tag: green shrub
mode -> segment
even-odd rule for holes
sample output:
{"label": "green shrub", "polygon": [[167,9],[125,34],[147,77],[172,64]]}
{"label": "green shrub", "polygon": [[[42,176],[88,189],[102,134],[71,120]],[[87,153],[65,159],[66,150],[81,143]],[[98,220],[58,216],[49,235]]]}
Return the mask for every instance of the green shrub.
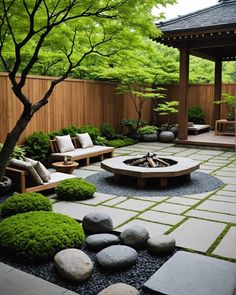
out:
{"label": "green shrub", "polygon": [[100,130],[97,128],[93,126],[89,125],[86,125],[82,126],[78,128],[78,132],[76,133],[88,133],[90,136],[93,142],[95,142],[96,138],[99,136],[101,136]]}
{"label": "green shrub", "polygon": [[112,139],[113,138],[115,134],[115,130],[111,125],[107,123],[103,123],[102,125],[101,123],[100,130],[101,134],[104,138],[105,137],[109,139]]}
{"label": "green shrub", "polygon": [[[18,159],[23,160],[25,155],[25,151],[24,147],[16,145],[14,148],[12,155],[11,153],[11,158],[15,158]],[[2,149],[3,145],[4,144],[0,143],[0,152]]]}
{"label": "green shrub", "polygon": [[95,140],[95,144],[98,145],[106,146],[108,141],[107,141],[106,137],[100,136],[98,136]]}
{"label": "green shrub", "polygon": [[52,211],[52,206],[50,201],[46,197],[41,194],[37,193],[24,193],[20,194],[17,194],[10,197],[2,204],[2,210],[1,208],[2,216],[5,217],[10,216],[19,213],[23,213],[31,211]]}
{"label": "green shrub", "polygon": [[35,132],[27,137],[25,141],[25,148],[27,156],[35,160],[38,160],[44,162],[48,160],[50,152],[50,138],[48,134],[41,132]]}
{"label": "green shrub", "polygon": [[155,126],[148,125],[143,127],[142,127],[138,129],[138,134],[142,135],[147,134],[153,134],[157,133],[158,128]]}
{"label": "green shrub", "polygon": [[63,135],[62,131],[52,131],[48,133],[48,137],[49,135],[50,139],[54,139],[56,135],[57,136],[62,136]]}
{"label": "green shrub", "polygon": [[72,137],[76,137],[76,133],[80,133],[78,132],[79,128],[79,127],[75,125],[72,124],[67,127],[62,128],[62,129],[58,132],[62,134],[59,135],[68,135],[68,134]]}
{"label": "green shrub", "polygon": [[15,215],[7,218],[0,223],[0,248],[18,256],[33,260],[42,261],[53,257],[58,252],[67,248],[77,248],[84,242],[85,236],[82,226],[72,218],[62,214],[40,211],[42,212],[29,212]]}
{"label": "green shrub", "polygon": [[193,106],[188,109],[188,121],[192,122],[196,124],[200,124],[204,123],[205,116],[203,110],[198,106]]}
{"label": "green shrub", "polygon": [[93,197],[94,194],[96,190],[96,187],[92,184],[91,184],[80,178],[75,178],[71,179],[68,179],[63,181],[58,184],[56,188],[56,192],[59,198],[59,199],[66,200],[82,200],[87,199]]}
{"label": "green shrub", "polygon": [[112,147],[116,148],[132,145],[135,143],[135,140],[134,140],[130,138],[125,138],[123,139],[117,139],[108,141],[107,145]]}

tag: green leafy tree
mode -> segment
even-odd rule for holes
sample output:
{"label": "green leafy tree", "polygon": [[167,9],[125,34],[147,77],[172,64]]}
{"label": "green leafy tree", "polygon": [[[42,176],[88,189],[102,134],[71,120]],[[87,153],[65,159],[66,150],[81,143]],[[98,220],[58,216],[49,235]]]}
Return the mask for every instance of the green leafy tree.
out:
{"label": "green leafy tree", "polygon": [[[89,56],[96,55],[103,57],[110,57],[130,45],[131,40],[136,40],[137,36],[156,36],[158,32],[154,24],[155,18],[151,12],[154,5],[173,3],[175,0],[150,0],[146,1],[134,0],[86,0],[82,1],[76,0],[24,0],[20,1],[14,0],[0,0],[0,53],[1,67],[8,72],[14,94],[23,106],[23,110],[15,125],[7,135],[2,149],[0,153],[0,180],[2,179],[9,158],[19,138],[35,113],[46,105],[56,85],[68,77],[76,68],[80,68]],[[53,80],[43,96],[36,102],[32,103],[32,97],[28,96],[24,89],[28,74],[41,69],[44,73],[49,70],[53,73],[55,67],[61,76]],[[53,59],[48,58],[54,53]]]}

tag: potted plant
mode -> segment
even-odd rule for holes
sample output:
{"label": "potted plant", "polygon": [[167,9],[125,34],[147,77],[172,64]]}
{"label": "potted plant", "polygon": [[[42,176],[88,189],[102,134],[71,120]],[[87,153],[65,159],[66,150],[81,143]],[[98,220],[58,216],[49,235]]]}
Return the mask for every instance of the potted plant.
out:
{"label": "potted plant", "polygon": [[138,133],[141,137],[142,140],[145,141],[149,142],[156,141],[158,137],[157,134],[158,128],[155,126],[149,125],[147,125],[138,129]]}
{"label": "potted plant", "polygon": [[229,121],[234,121],[235,119],[236,102],[236,96],[228,94],[229,93],[224,93],[222,94],[223,98],[222,100],[216,101],[213,103],[218,104],[225,103],[228,112],[227,114],[227,118],[225,118]]}

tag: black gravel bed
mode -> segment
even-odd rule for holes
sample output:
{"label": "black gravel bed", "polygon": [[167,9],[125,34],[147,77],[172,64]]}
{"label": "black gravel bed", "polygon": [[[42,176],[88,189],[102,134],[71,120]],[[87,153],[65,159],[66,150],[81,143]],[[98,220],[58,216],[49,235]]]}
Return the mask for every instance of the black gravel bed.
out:
{"label": "black gravel bed", "polygon": [[128,197],[129,196],[144,197],[161,196],[178,196],[196,194],[202,193],[209,192],[221,187],[224,184],[221,180],[213,176],[200,172],[195,172],[191,173],[191,177],[189,182],[178,183],[169,185],[165,188],[161,188],[153,183],[148,184],[145,188],[141,189],[135,186],[135,180],[127,177],[123,178],[123,183],[116,183],[114,180],[113,174],[108,172],[100,172],[86,178],[86,180],[95,185],[97,190],[97,192],[122,196]]}
{"label": "black gravel bed", "polygon": [[136,264],[130,268],[126,269],[127,270],[113,272],[104,270],[95,262],[95,258],[96,252],[89,251],[84,244],[81,248],[91,259],[94,263],[94,270],[90,279],[82,283],[71,283],[61,278],[57,273],[55,269],[54,264],[52,261],[39,264],[28,263],[5,253],[0,253],[0,261],[11,266],[36,276],[60,286],[83,295],[97,295],[102,290],[112,284],[122,282],[131,285],[139,290],[141,295],[149,295],[149,293],[143,291],[142,286],[173,254],[177,252],[177,249],[172,255],[160,257],[153,256],[146,250],[138,251],[138,256]]}

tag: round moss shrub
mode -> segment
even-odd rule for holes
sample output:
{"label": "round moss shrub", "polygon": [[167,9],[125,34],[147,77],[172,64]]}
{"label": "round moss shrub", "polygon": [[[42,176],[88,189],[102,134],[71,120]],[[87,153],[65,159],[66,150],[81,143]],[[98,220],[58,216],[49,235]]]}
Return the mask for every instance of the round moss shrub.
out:
{"label": "round moss shrub", "polygon": [[2,207],[1,212],[3,217],[6,217],[20,213],[23,213],[31,211],[52,211],[52,207],[51,203],[46,197],[41,194],[37,193],[23,193],[21,194],[17,194],[10,197],[2,204]]}
{"label": "round moss shrub", "polygon": [[0,223],[0,249],[12,254],[31,260],[39,261],[51,259],[58,252],[67,248],[79,248],[85,239],[83,228],[79,223],[70,217],[62,214],[42,211],[38,212],[34,211],[15,215],[7,218]]}
{"label": "round moss shrub", "polygon": [[58,184],[58,185],[55,190],[59,198],[59,199],[66,200],[82,200],[87,199],[93,197],[94,193],[96,192],[96,188],[93,184],[89,183],[84,180],[80,178],[72,178],[74,179],[69,179],[65,180]]}

